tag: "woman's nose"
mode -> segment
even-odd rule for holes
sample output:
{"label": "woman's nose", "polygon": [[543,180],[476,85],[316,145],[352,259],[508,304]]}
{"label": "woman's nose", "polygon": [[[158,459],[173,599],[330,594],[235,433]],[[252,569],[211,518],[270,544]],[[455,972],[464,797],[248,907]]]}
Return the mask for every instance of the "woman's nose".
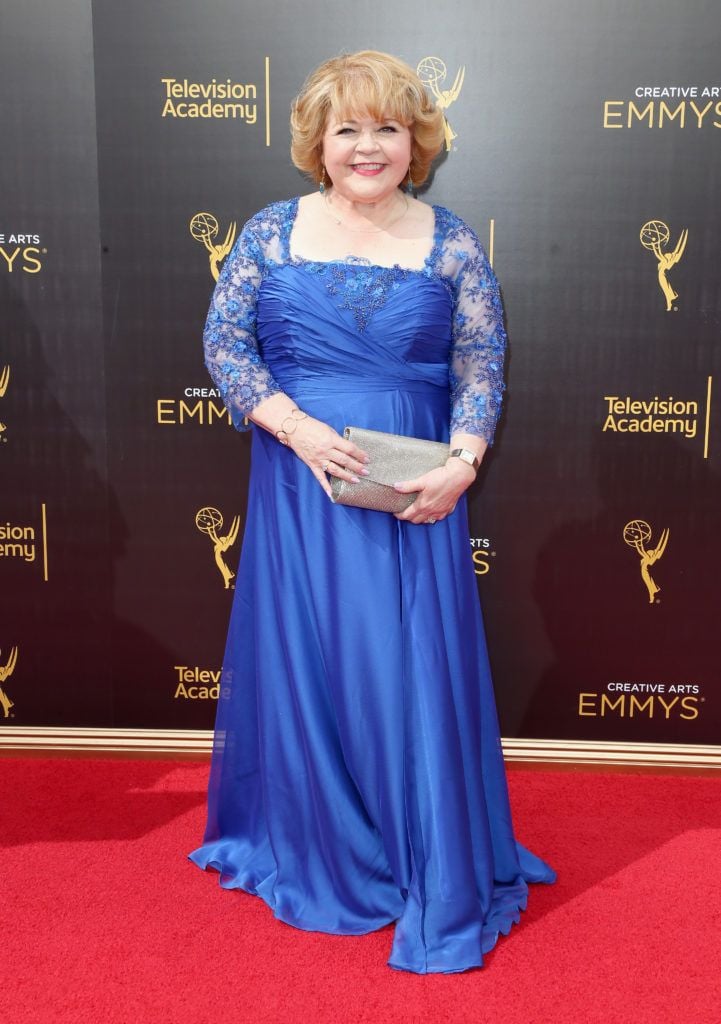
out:
{"label": "woman's nose", "polygon": [[374,151],[379,147],[376,139],[375,134],[371,129],[367,131],[362,131],[359,136],[356,148],[364,152]]}

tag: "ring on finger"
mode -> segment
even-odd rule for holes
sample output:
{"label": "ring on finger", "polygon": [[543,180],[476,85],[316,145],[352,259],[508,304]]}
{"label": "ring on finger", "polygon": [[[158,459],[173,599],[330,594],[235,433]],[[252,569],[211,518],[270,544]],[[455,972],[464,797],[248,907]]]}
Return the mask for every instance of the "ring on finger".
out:
{"label": "ring on finger", "polygon": [[326,460],[322,465],[322,468],[321,466],[323,472],[327,472],[330,460]]}

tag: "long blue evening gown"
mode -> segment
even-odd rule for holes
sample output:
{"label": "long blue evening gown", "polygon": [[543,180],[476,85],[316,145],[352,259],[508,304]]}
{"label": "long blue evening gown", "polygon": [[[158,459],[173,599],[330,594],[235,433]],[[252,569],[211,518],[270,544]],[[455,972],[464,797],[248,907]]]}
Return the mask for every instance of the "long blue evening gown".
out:
{"label": "long blue evening gown", "polygon": [[[515,840],[469,537],[465,495],[450,516],[433,525],[413,525],[385,513],[332,504],[301,459],[262,428],[253,427],[248,510],[225,655],[208,792],[208,818],[202,845],[187,856],[200,867],[218,869],[220,885],[259,895],[279,919],[300,929],[356,935],[396,922],[389,966],[414,973],[457,972],[476,966],[525,909],[529,882],[554,882],[554,870]],[[342,431],[347,424],[442,441],[458,429],[492,439],[502,399],[505,334],[497,282],[475,233],[449,210],[435,205],[435,240],[423,269],[383,267],[358,258],[320,263],[290,255],[289,241],[298,198],[269,205],[247,223],[224,267],[212,299],[205,332],[206,364],[239,430],[245,413],[274,392],[285,391],[304,411]]]}

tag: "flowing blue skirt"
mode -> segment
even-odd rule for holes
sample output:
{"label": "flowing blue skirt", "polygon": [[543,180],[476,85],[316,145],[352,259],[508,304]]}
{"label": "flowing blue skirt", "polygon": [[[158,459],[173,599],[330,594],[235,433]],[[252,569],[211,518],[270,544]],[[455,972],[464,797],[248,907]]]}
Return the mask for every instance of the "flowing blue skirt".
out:
{"label": "flowing blue skirt", "polygon": [[[389,966],[418,973],[457,972],[476,966],[526,907],[529,882],[554,882],[554,870],[515,840],[477,586],[472,562],[465,495],[450,516],[434,525],[413,525],[385,513],[332,504],[303,462],[263,429],[254,427],[247,517],[224,660],[209,787],[207,825],[202,845],[188,855],[197,866],[218,870],[221,886],[260,895],[280,920],[301,929],[357,936],[396,922]],[[448,441],[448,391],[433,380],[400,380],[392,373],[359,382],[355,365],[337,367],[334,375],[301,375],[284,355],[279,336],[266,338],[266,355],[278,380],[303,410],[342,431],[347,424]]]}

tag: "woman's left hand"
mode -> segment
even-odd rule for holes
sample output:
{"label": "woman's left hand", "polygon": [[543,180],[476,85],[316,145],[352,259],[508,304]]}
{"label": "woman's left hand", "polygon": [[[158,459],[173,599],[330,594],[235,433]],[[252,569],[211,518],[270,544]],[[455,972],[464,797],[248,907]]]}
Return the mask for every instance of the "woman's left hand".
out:
{"label": "woman's left hand", "polygon": [[397,519],[419,524],[437,522],[443,519],[453,511],[460,497],[474,480],[476,475],[474,469],[462,460],[455,458],[449,464],[433,470],[414,479],[395,483],[394,488],[401,493],[420,492],[412,504],[402,512],[394,514]]}

